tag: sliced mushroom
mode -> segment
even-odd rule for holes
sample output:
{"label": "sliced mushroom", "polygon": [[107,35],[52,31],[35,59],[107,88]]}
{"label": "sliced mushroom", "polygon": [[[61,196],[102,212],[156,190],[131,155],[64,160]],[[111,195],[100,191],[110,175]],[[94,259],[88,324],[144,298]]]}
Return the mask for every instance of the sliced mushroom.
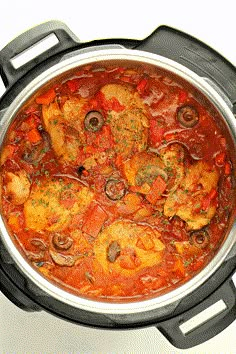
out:
{"label": "sliced mushroom", "polygon": [[199,248],[203,249],[207,247],[209,243],[209,239],[210,240],[208,232],[205,230],[198,230],[200,231],[195,231],[191,233],[190,238],[190,243],[198,247]]}
{"label": "sliced mushroom", "polygon": [[38,239],[32,239],[31,242],[32,245],[43,251],[47,250],[46,249],[46,246],[44,242],[42,241],[44,240]]}
{"label": "sliced mushroom", "polygon": [[39,253],[28,251],[26,251],[26,255],[27,257],[30,261],[35,262],[43,261],[45,254],[45,252],[43,251],[37,252]]}
{"label": "sliced mushroom", "polygon": [[95,132],[100,130],[104,124],[104,119],[101,113],[97,111],[89,111],[85,117],[84,121],[85,129],[92,132]]}
{"label": "sliced mushroom", "polygon": [[61,266],[66,266],[70,267],[74,265],[77,260],[83,256],[81,255],[66,255],[56,252],[52,250],[49,251],[49,252],[52,258],[55,263]]}
{"label": "sliced mushroom", "polygon": [[52,243],[54,247],[58,250],[67,250],[71,247],[73,243],[73,239],[70,237],[66,235],[63,235],[59,233],[55,233],[52,237]]}
{"label": "sliced mushroom", "polygon": [[177,112],[177,118],[179,122],[183,127],[190,128],[194,127],[198,122],[199,120],[199,116],[198,112],[195,107],[194,107],[190,105],[186,105],[181,107],[180,107]]}
{"label": "sliced mushroom", "polygon": [[108,198],[112,200],[119,200],[125,195],[126,189],[124,182],[120,180],[116,179],[111,179],[107,181],[105,187],[105,192]]}
{"label": "sliced mushroom", "polygon": [[45,255],[46,247],[45,243],[40,239],[32,239],[30,243],[38,249],[39,249],[39,252],[26,251],[27,258],[31,261],[34,262],[38,262],[43,260]]}
{"label": "sliced mushroom", "polygon": [[121,248],[118,242],[116,241],[112,241],[109,246],[107,250],[107,260],[108,258],[109,262],[114,263],[119,256],[121,252]]}
{"label": "sliced mushroom", "polygon": [[85,277],[89,282],[93,284],[95,280],[94,276],[89,272],[85,272]]}

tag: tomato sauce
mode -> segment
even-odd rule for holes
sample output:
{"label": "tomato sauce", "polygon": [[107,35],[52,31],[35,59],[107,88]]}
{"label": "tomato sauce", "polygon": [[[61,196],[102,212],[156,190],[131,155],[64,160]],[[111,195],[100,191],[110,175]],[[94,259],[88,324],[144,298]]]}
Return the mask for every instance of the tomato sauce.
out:
{"label": "tomato sauce", "polygon": [[98,69],[91,65],[82,68],[36,95],[20,110],[9,130],[1,154],[1,210],[10,234],[19,250],[37,271],[53,283],[75,294],[102,301],[133,301],[162,294],[182,284],[197,274],[213,258],[223,241],[233,207],[233,197],[234,184],[228,142],[215,114],[195,95],[166,73],[151,73],[135,68],[105,66]]}

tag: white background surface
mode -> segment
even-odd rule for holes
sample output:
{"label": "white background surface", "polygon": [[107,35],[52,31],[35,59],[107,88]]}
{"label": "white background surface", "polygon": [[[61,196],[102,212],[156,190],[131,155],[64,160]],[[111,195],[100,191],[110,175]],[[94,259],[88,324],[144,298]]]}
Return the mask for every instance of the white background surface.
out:
{"label": "white background surface", "polygon": [[[164,24],[184,31],[198,38],[218,51],[236,66],[235,23],[235,1],[179,1],[155,1],[147,0],[91,1],[49,0],[31,1],[21,0],[15,1],[5,0],[1,2],[0,15],[0,49],[4,47],[8,42],[25,30],[42,22],[54,19],[64,21],[82,41],[105,38],[125,38],[142,39],[149,35],[158,27]],[[58,353],[131,354],[178,354],[182,353],[195,354],[236,354],[236,321],[220,334],[206,343],[188,350],[178,350],[168,343],[166,339],[154,328],[118,332],[86,328],[63,321],[43,312],[39,313],[26,313],[16,307],[0,293],[0,354],[26,354]]]}

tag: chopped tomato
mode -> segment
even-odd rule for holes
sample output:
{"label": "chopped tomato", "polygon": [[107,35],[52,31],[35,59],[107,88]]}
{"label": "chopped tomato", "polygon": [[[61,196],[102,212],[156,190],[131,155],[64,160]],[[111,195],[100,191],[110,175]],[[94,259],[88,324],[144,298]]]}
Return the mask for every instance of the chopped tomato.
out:
{"label": "chopped tomato", "polygon": [[186,100],[188,96],[187,92],[184,90],[180,90],[179,93],[179,103],[184,103]]}
{"label": "chopped tomato", "polygon": [[225,165],[225,175],[230,175],[231,171],[231,166],[229,162],[226,162]]}
{"label": "chopped tomato", "polygon": [[131,186],[130,189],[132,192],[137,193],[145,194],[149,194],[151,188],[148,183],[145,183],[140,186]]}
{"label": "chopped tomato", "polygon": [[81,85],[81,80],[76,78],[75,79],[69,80],[67,81],[67,85],[72,93],[76,92],[79,88]]}
{"label": "chopped tomato", "polygon": [[217,196],[217,190],[213,188],[208,195],[204,198],[202,202],[201,209],[205,211],[206,210],[208,209],[210,205],[212,200]]}
{"label": "chopped tomato", "polygon": [[61,193],[60,198],[60,204],[65,207],[65,208],[70,209],[73,207],[77,200],[75,194],[70,190],[65,190]]}
{"label": "chopped tomato", "polygon": [[127,247],[123,249],[122,248],[119,258],[119,263],[121,267],[121,268],[129,270],[135,269],[137,267],[141,264],[141,262],[139,258],[137,256],[134,249]]}
{"label": "chopped tomato", "polygon": [[150,119],[149,124],[150,122],[150,127],[149,134],[150,142],[152,146],[158,146],[161,142],[163,138],[163,136],[165,132],[166,128],[165,128],[161,125],[159,123],[156,119]]}
{"label": "chopped tomato", "polygon": [[140,80],[138,84],[137,85],[137,90],[141,95],[144,94],[148,84],[148,80],[144,78],[145,79]]}
{"label": "chopped tomato", "polygon": [[104,94],[100,91],[95,95],[95,101],[97,101],[97,106],[103,107],[102,108],[106,111],[108,111],[113,110],[117,112],[122,112],[120,111],[124,110],[125,106],[124,106],[114,97],[108,100],[106,99]]}
{"label": "chopped tomato", "polygon": [[91,145],[86,145],[85,147],[84,145],[83,152],[86,154],[95,154],[97,151],[97,149]]}
{"label": "chopped tomato", "polygon": [[222,153],[218,153],[215,157],[215,161],[218,166],[223,166],[223,165],[225,161],[226,156],[224,152],[220,152]]}
{"label": "chopped tomato", "polygon": [[105,108],[106,106],[107,110],[112,110],[116,112],[120,112],[124,110],[125,106],[121,104],[120,103],[115,97],[112,97],[110,100],[106,101]]}
{"label": "chopped tomato", "polygon": [[132,83],[132,81],[133,81],[131,77],[126,75],[124,75],[119,78],[124,82],[128,83]]}
{"label": "chopped tomato", "polygon": [[22,123],[20,127],[20,130],[25,131],[30,130],[36,128],[40,124],[40,120],[38,116],[37,115],[32,113],[32,114],[29,115]]}
{"label": "chopped tomato", "polygon": [[40,134],[37,129],[31,129],[30,131],[26,133],[26,138],[33,144],[40,142],[42,139],[41,135]]}
{"label": "chopped tomato", "polygon": [[102,149],[108,149],[114,146],[114,143],[113,138],[111,132],[110,126],[106,125],[104,125],[101,130],[96,134],[96,138],[95,142],[96,146],[97,146]]}
{"label": "chopped tomato", "polygon": [[178,273],[176,274],[182,277],[185,276],[185,270],[183,262],[180,258],[179,259],[178,257],[176,261],[173,269],[175,273]]}
{"label": "chopped tomato", "polygon": [[161,176],[158,176],[153,183],[149,192],[146,196],[146,198],[151,204],[155,205],[158,199],[160,199],[167,186],[165,181],[164,180]]}
{"label": "chopped tomato", "polygon": [[45,93],[37,97],[35,101],[36,101],[37,104],[49,105],[54,100],[56,96],[56,93],[54,89],[52,88],[50,89]]}
{"label": "chopped tomato", "polygon": [[33,104],[31,105],[25,110],[25,114],[32,114],[39,113],[39,109],[37,104]]}
{"label": "chopped tomato", "polygon": [[169,142],[169,141],[177,139],[176,138],[176,134],[174,133],[168,133],[164,135],[164,139]]}
{"label": "chopped tomato", "polygon": [[84,225],[83,223],[82,231],[88,234],[93,237],[96,237],[99,233],[105,221],[107,220],[108,216],[106,212],[97,204],[91,208],[88,212],[84,220]]}
{"label": "chopped tomato", "polygon": [[85,177],[88,177],[89,176],[89,172],[85,169],[82,171],[82,175]]}
{"label": "chopped tomato", "polygon": [[116,165],[119,169],[123,164],[123,159],[121,155],[117,155],[115,162]]}
{"label": "chopped tomato", "polygon": [[200,259],[196,259],[190,264],[190,268],[192,271],[196,271],[200,269],[201,268],[202,268],[204,261],[201,257]]}

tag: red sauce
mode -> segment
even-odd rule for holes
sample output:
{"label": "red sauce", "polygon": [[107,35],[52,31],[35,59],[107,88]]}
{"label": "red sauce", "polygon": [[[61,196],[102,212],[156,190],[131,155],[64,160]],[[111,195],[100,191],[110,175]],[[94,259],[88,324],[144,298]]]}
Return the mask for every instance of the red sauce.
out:
{"label": "red sauce", "polygon": [[107,66],[98,70],[89,65],[74,73],[62,82],[54,84],[31,99],[19,112],[9,130],[1,156],[1,182],[2,186],[1,207],[8,228],[17,246],[33,266],[49,280],[73,293],[98,300],[121,301],[130,301],[167,292],[193,277],[213,258],[223,240],[233,206],[233,182],[228,144],[223,131],[217,123],[217,119],[193,94],[169,77],[160,73],[150,75],[137,69]]}

